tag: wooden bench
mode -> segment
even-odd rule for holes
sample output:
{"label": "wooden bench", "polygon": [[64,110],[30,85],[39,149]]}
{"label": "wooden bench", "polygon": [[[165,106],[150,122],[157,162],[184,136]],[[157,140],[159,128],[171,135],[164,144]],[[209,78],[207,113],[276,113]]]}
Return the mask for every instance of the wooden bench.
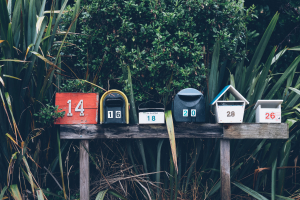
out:
{"label": "wooden bench", "polygon": [[[253,123],[231,124],[201,124],[179,123],[174,124],[175,132],[175,138],[220,138],[220,152],[221,186],[221,196],[223,200],[231,200],[230,172],[230,139],[289,139],[289,133],[288,126],[286,123],[276,124],[263,124]],[[80,200],[89,200],[89,156],[86,150],[89,150],[89,139],[138,139],[169,138],[166,125],[60,125],[60,139],[80,139]]]}

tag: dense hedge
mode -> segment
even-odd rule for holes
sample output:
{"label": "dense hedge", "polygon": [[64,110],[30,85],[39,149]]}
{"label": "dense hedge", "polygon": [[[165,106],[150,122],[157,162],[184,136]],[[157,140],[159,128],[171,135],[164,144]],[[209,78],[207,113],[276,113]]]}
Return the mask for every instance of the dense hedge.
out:
{"label": "dense hedge", "polygon": [[[74,70],[77,75],[87,79],[107,89],[112,88],[122,89],[125,93],[129,94],[129,88],[127,84],[127,67],[130,67],[132,77],[135,100],[140,101],[151,99],[161,102],[165,96],[170,101],[170,97],[183,88],[192,87],[203,91],[206,84],[206,76],[213,44],[218,37],[221,42],[221,53],[224,57],[238,59],[242,57],[242,53],[246,39],[247,32],[246,25],[251,18],[253,7],[248,10],[244,9],[242,1],[221,3],[210,0],[205,2],[201,1],[143,0],[131,0],[127,1],[119,0],[88,0],[82,3],[82,10],[76,32],[80,34],[70,38],[72,43],[77,44],[70,47],[67,52],[73,57],[67,62]],[[72,16],[66,15],[66,20]],[[69,10],[75,9],[69,6]]]}

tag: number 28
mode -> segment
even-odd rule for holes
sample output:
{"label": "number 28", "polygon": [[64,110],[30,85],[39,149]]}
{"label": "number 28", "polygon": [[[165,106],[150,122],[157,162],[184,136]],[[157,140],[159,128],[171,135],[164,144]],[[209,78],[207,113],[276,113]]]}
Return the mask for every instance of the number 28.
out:
{"label": "number 28", "polygon": [[235,112],[233,111],[229,112],[231,111],[227,111],[227,117],[234,117],[235,116]]}

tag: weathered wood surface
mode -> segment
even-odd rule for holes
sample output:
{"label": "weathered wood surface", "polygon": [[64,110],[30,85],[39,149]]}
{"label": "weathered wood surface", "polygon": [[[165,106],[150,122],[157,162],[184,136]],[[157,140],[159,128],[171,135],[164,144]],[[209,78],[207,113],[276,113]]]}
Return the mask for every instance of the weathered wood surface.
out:
{"label": "weathered wood surface", "polygon": [[[254,123],[232,124],[209,124],[177,123],[174,125],[176,138],[213,138],[236,139],[263,139],[267,138],[274,139],[287,139],[289,136],[288,125],[284,123],[278,124],[258,124]],[[138,139],[155,138],[168,138],[168,133],[165,125],[60,125],[60,135],[61,139],[95,139],[99,138],[114,139],[125,139],[134,138]]]}
{"label": "weathered wood surface", "polygon": [[231,190],[230,171],[230,140],[226,139],[221,139],[220,142],[220,165],[221,189],[221,199],[224,200],[230,200],[231,198]]}
{"label": "weathered wood surface", "polygon": [[89,156],[87,151],[89,151],[89,140],[81,140],[80,143],[80,155],[79,159],[80,167],[80,200],[88,200],[90,199],[89,195],[90,190],[89,173]]}
{"label": "weathered wood surface", "polygon": [[224,130],[223,138],[230,139],[285,139],[289,138],[289,133],[288,126],[286,123],[274,124],[269,124],[249,123],[245,123],[241,124],[224,124],[223,127],[224,127],[223,132]]}
{"label": "weathered wood surface", "polygon": [[[94,139],[99,138],[116,139],[137,138],[135,139],[156,138],[168,138],[168,134],[167,130],[166,125],[60,125],[60,139]],[[222,138],[223,129],[222,125],[218,124],[196,124],[184,123],[174,124],[176,138]]]}
{"label": "weathered wood surface", "polygon": [[[62,109],[62,110],[58,112],[62,112],[65,111],[65,115],[63,118],[59,118],[53,123],[56,124],[97,124],[98,120],[99,95],[98,93],[56,93],[55,100],[55,105],[56,105],[60,106],[57,108]],[[81,112],[75,111],[75,109],[81,100],[83,101],[84,116],[80,116]],[[66,116],[69,112],[69,105],[68,101],[71,100],[71,110],[72,116]]]}

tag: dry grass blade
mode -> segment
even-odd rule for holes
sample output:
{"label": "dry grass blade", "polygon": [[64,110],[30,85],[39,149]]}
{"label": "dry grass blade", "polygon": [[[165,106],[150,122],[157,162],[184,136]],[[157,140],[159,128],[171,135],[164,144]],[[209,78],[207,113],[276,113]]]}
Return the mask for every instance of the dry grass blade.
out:
{"label": "dry grass blade", "polygon": [[178,175],[177,157],[176,150],[176,146],[175,135],[173,121],[172,116],[172,112],[173,111],[169,110],[165,112],[166,123],[168,131],[170,143],[172,154],[174,165],[175,169]]}

